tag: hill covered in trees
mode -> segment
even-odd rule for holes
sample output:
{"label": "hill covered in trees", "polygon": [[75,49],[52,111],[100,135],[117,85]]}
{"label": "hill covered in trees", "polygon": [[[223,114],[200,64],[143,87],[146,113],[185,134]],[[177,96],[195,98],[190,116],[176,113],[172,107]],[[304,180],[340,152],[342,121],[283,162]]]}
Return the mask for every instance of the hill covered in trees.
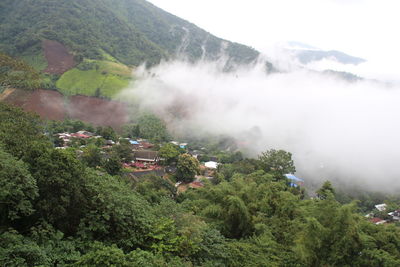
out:
{"label": "hill covered in trees", "polygon": [[166,12],[143,0],[39,0],[35,1],[25,0],[17,1],[5,0],[0,2],[0,50],[14,56],[16,55],[30,57],[34,54],[39,54],[42,40],[56,40],[68,47],[78,59],[84,57],[90,59],[106,59],[110,56],[127,65],[138,65],[144,62],[151,64],[156,64],[163,58],[173,57],[179,54],[185,54],[191,59],[199,59],[203,57],[211,59],[218,59],[223,53],[234,63],[248,63],[256,59],[259,53],[252,48],[220,39],[186,21]]}

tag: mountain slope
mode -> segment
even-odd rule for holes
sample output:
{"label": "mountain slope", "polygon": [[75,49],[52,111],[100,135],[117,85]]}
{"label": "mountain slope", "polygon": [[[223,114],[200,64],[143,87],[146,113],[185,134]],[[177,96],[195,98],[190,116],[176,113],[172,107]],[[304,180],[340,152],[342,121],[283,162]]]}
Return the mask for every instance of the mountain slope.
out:
{"label": "mountain slope", "polygon": [[226,41],[216,37],[188,22],[166,12],[143,0],[18,0],[3,0],[0,4],[0,51],[15,55],[23,55],[27,50],[39,52],[41,41],[46,39],[58,41],[66,46],[75,54],[77,58],[102,59],[108,54],[114,57],[124,64],[133,65],[138,65],[145,61],[151,64],[156,64],[163,58],[167,58],[183,53],[191,59],[199,59],[203,57],[211,59],[219,59],[224,53],[233,63],[250,63],[258,57],[259,53],[253,49],[246,46]]}
{"label": "mountain slope", "polygon": [[326,59],[329,60],[334,60],[340,63],[345,64],[350,64],[357,65],[367,61],[365,59],[353,56],[340,51],[334,50],[326,50],[320,49],[311,45],[300,42],[294,41],[289,41],[284,44],[285,49],[291,53],[294,57],[298,59],[300,63],[305,64],[322,60]]}
{"label": "mountain slope", "polygon": [[325,59],[334,59],[340,63],[345,64],[350,64],[357,65],[366,61],[365,59],[360,58],[352,56],[349,55],[339,51],[333,50],[328,51],[318,50],[295,50],[294,52],[299,60],[302,64],[307,64],[315,61],[319,61]]}

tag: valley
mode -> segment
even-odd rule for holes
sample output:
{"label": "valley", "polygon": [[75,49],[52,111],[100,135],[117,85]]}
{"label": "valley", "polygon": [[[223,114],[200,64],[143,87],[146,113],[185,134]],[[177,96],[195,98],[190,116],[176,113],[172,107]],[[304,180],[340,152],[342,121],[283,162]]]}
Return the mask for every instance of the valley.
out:
{"label": "valley", "polygon": [[[205,18],[213,27],[205,30],[144,0],[1,0],[0,5],[0,266],[149,267],[273,267],[400,266],[400,199],[398,192],[400,129],[398,125],[400,89],[388,82],[366,78],[341,70],[341,64],[351,68],[365,67],[366,59],[332,49],[320,49],[297,42],[289,42],[291,49],[267,52],[214,35],[219,25],[228,30],[220,36],[233,36],[240,31],[249,44],[260,36],[267,41],[294,29],[294,37],[324,42],[324,32],[336,37],[357,22],[367,24],[359,15],[362,9],[352,13],[352,24],[336,23],[333,28],[325,27],[333,9],[323,7],[316,13],[317,2],[291,3],[272,1],[245,2],[215,1],[189,2],[198,8],[193,19]],[[340,37],[343,48],[364,32],[358,30]],[[329,5],[347,5],[342,1],[330,1]],[[188,5],[182,2],[175,7],[179,9]],[[324,68],[332,63],[340,68]],[[351,5],[361,5],[361,1],[352,1]],[[311,34],[300,34],[306,28]],[[171,0],[164,5],[178,3]]]}

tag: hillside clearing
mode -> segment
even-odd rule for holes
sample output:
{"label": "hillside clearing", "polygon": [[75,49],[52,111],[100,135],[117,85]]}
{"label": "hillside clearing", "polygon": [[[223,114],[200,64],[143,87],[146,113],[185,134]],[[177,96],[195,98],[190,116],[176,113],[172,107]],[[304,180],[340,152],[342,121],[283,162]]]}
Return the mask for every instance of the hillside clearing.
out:
{"label": "hillside clearing", "polygon": [[72,68],[75,64],[73,55],[69,53],[69,52],[65,46],[57,41],[45,40],[43,43],[43,48],[44,52],[48,65],[44,72],[52,74],[61,74]]}
{"label": "hillside clearing", "polygon": [[123,88],[126,88],[131,80],[131,76],[132,70],[126,66],[115,62],[103,61],[86,60],[75,68],[63,74],[56,84],[57,86],[64,95],[75,95],[79,94],[89,96],[106,97],[110,99],[114,98]]}

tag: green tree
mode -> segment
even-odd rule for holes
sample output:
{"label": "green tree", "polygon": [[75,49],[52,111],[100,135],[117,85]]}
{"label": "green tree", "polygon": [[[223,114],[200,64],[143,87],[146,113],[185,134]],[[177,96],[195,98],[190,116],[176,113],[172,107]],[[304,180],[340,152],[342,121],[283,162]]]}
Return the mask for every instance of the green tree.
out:
{"label": "green tree", "polygon": [[36,243],[41,249],[44,254],[46,254],[47,260],[47,266],[52,266],[59,265],[63,266],[75,263],[80,256],[79,248],[80,249],[83,242],[70,237],[67,237],[61,232],[54,229],[51,225],[43,221],[31,228],[29,232],[29,239]]}
{"label": "green tree", "polygon": [[121,161],[119,157],[113,155],[109,158],[105,160],[104,161],[103,166],[107,173],[111,175],[117,175],[121,173],[122,167]]}
{"label": "green tree", "polygon": [[35,208],[40,216],[59,230],[67,234],[74,234],[82,216],[85,212],[84,208],[86,199],[84,191],[85,187],[84,165],[76,158],[76,154],[72,151],[62,150],[57,150],[42,143],[35,143],[24,157],[24,161],[29,164],[29,171],[36,180],[39,191],[39,196],[35,204]]}
{"label": "green tree", "polygon": [[104,127],[98,126],[96,130],[96,134],[100,135],[101,136],[105,139],[107,140],[111,140],[116,141],[117,139],[117,135],[113,128],[109,126]]}
{"label": "green tree", "polygon": [[176,177],[178,181],[180,181],[188,183],[193,181],[195,177],[196,174],[199,174],[200,170],[200,165],[197,159],[188,154],[181,154],[178,159]]}
{"label": "green tree", "polygon": [[86,179],[86,188],[85,197],[86,195],[85,213],[80,221],[78,235],[81,238],[85,240],[95,240],[111,244],[115,244],[120,248],[126,250],[131,250],[139,246],[144,246],[146,239],[146,235],[150,230],[155,220],[155,217],[149,204],[141,195],[132,190],[131,185],[120,177],[116,176],[110,176],[106,174],[99,176],[98,173],[92,170],[87,170],[85,175]]}
{"label": "green tree", "polygon": [[22,217],[28,216],[33,213],[33,202],[38,196],[38,190],[35,179],[30,174],[25,163],[19,160],[17,160],[9,154],[5,152],[0,148],[0,228],[8,225],[9,227],[11,222]]}
{"label": "green tree", "polygon": [[142,195],[145,199],[151,203],[159,203],[163,201],[167,198],[173,198],[176,194],[176,189],[174,185],[168,180],[158,176],[154,175],[147,175],[140,179],[135,185],[135,190]]}
{"label": "green tree", "polygon": [[88,267],[95,266],[106,266],[125,267],[129,266],[125,259],[125,255],[123,251],[114,245],[112,246],[106,246],[100,243],[95,243],[93,249],[79,259],[74,266]]}
{"label": "green tree", "polygon": [[46,138],[43,134],[43,129],[41,126],[41,122],[38,116],[28,113],[23,112],[20,108],[13,107],[3,103],[0,103],[0,139],[3,145],[4,150],[19,159],[30,150],[30,147],[34,141],[39,140],[45,142]]}
{"label": "green tree", "polygon": [[95,168],[96,167],[101,165],[102,160],[101,151],[97,146],[93,144],[90,144],[84,148],[82,157],[83,161],[87,164],[87,166]]}
{"label": "green tree", "polygon": [[123,250],[120,249],[114,245],[110,246],[105,245],[101,243],[97,242],[92,248],[89,252],[82,256],[73,266],[82,267],[102,266],[125,267],[141,266],[144,267],[156,267],[160,266],[171,267],[191,267],[192,265],[184,261],[177,257],[168,256],[168,259],[161,254],[154,254],[150,252],[139,249],[134,250],[127,254],[125,254]]}
{"label": "green tree", "polygon": [[330,181],[325,181],[321,188],[316,191],[318,198],[323,199],[325,199],[329,197],[329,196],[334,197],[335,195],[335,190],[332,185]]}
{"label": "green tree", "polygon": [[252,229],[251,222],[251,216],[249,212],[247,207],[241,198],[237,196],[228,196],[227,199],[226,206],[224,205],[226,209],[226,216],[225,220],[227,228],[227,230],[233,238],[239,238],[246,235]]}
{"label": "green tree", "polygon": [[140,137],[145,138],[156,141],[165,141],[167,140],[169,136],[164,122],[153,114],[146,114],[139,117],[138,122]]}
{"label": "green tree", "polygon": [[120,142],[120,144],[114,145],[112,148],[112,153],[116,158],[120,158],[123,162],[129,162],[133,160],[133,153],[131,145],[130,146],[129,142]]}
{"label": "green tree", "polygon": [[259,157],[260,162],[261,160],[261,165],[264,171],[274,174],[276,178],[282,178],[284,174],[295,173],[296,170],[292,158],[292,154],[283,150],[278,150],[272,149],[262,153]]}
{"label": "green tree", "polygon": [[140,133],[139,126],[136,124],[128,124],[123,126],[123,135],[124,137],[133,138],[139,137]]}
{"label": "green tree", "polygon": [[11,230],[0,233],[0,266],[21,266],[25,267],[32,266],[48,266],[48,259],[42,249],[34,242],[28,238],[20,234],[16,230]]}
{"label": "green tree", "polygon": [[169,143],[166,144],[160,148],[159,152],[159,156],[163,159],[163,163],[167,165],[169,165],[173,163],[176,163],[180,154],[180,152],[179,147],[173,144]]}

